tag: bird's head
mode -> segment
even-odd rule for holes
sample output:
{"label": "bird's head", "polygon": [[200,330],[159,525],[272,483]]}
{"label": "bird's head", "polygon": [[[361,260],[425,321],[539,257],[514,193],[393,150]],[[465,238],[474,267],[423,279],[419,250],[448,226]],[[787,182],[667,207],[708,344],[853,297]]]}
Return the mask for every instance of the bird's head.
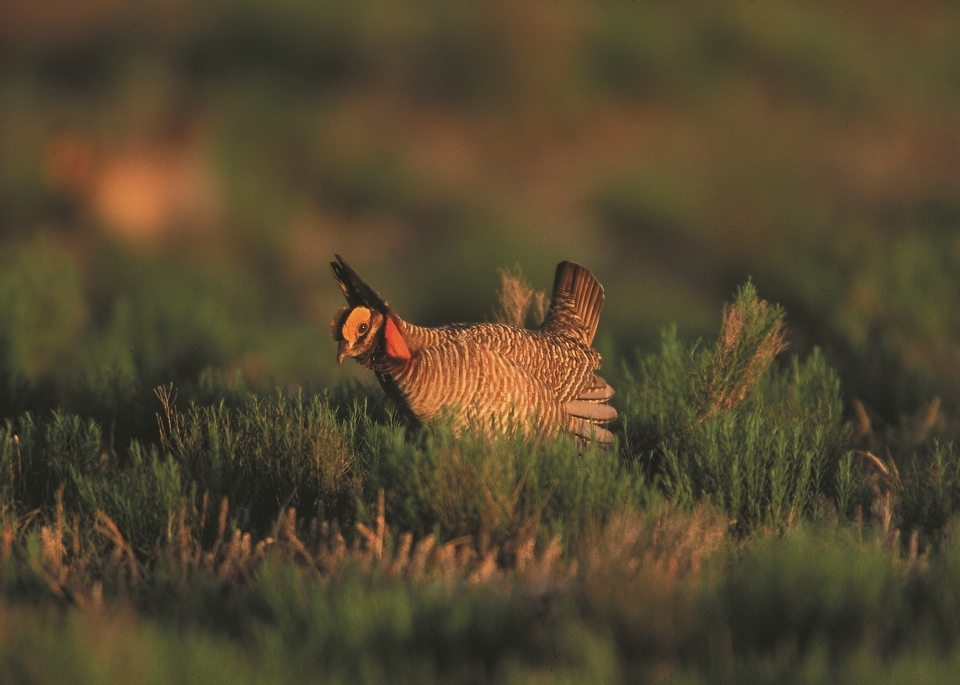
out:
{"label": "bird's head", "polygon": [[369,287],[343,260],[340,256],[336,255],[337,261],[331,263],[334,274],[348,302],[348,306],[340,310],[332,321],[333,338],[339,342],[338,364],[348,357],[354,357],[365,366],[373,368],[386,360],[390,364],[403,363],[411,358],[410,350],[402,333],[400,320],[383,298]]}
{"label": "bird's head", "polygon": [[383,328],[385,317],[381,312],[362,306],[346,307],[340,310],[332,321],[332,331],[334,339],[340,343],[337,358],[339,365],[348,357],[360,358],[361,361],[373,356],[379,344],[383,342],[382,338],[379,334]]}

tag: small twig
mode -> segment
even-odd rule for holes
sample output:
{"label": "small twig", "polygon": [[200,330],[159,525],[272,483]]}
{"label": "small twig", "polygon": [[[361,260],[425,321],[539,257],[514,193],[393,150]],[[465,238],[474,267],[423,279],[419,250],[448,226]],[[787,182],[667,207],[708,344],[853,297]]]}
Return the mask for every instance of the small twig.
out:
{"label": "small twig", "polygon": [[856,453],[866,459],[877,468],[886,476],[889,477],[889,470],[882,460],[870,452],[865,450],[856,450]]}

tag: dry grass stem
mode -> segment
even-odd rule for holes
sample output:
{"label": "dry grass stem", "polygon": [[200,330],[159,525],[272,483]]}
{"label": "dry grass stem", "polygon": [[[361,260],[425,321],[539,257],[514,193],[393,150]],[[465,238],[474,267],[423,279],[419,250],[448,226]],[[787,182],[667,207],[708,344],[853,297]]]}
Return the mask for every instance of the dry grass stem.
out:
{"label": "dry grass stem", "polygon": [[[778,354],[786,349],[785,330],[781,316],[768,320],[769,304],[754,295],[744,307],[740,302],[724,304],[720,333],[716,347],[711,357],[704,391],[700,400],[699,419],[701,423],[718,412],[725,412],[739,407]],[[752,338],[758,333],[753,329],[758,325],[768,326],[758,341]]]}
{"label": "dry grass stem", "polygon": [[15,532],[14,527],[14,522],[8,519],[5,523],[0,541],[0,567],[6,568],[11,558]]}
{"label": "dry grass stem", "polygon": [[884,476],[889,477],[890,473],[887,467],[883,462],[883,461],[869,451],[863,450],[856,450],[856,454],[857,454],[865,459],[873,466],[881,472]]}
{"label": "dry grass stem", "polygon": [[533,289],[522,275],[519,264],[510,271],[503,269],[499,271],[501,282],[501,288],[498,295],[499,307],[495,312],[495,320],[499,323],[521,328],[526,326],[528,319],[532,319],[530,327],[538,327],[545,317],[548,306],[548,301],[545,293]]}
{"label": "dry grass stem", "polygon": [[655,517],[647,513],[626,513],[617,516],[595,537],[587,556],[590,569],[619,569],[617,573],[631,575],[642,569],[651,569],[675,581],[698,576],[704,561],[717,550],[727,537],[728,526],[723,516],[703,506],[698,506],[691,514],[666,506]]}
{"label": "dry grass stem", "polygon": [[900,537],[900,531],[894,524],[894,498],[891,491],[887,490],[879,496],[875,498],[872,507],[872,512],[879,522],[881,535],[885,548],[889,550],[897,549]]}
{"label": "dry grass stem", "polygon": [[172,382],[167,385],[155,388],[154,393],[160,401],[164,411],[164,416],[157,415],[161,444],[165,451],[173,453],[175,444],[182,443],[182,430],[179,413],[176,408],[177,392]]}
{"label": "dry grass stem", "polygon": [[855,399],[853,403],[853,407],[857,418],[856,427],[852,440],[857,444],[865,437],[873,433],[872,422],[863,404],[859,399]]}
{"label": "dry grass stem", "polygon": [[133,550],[128,544],[114,521],[102,511],[98,509],[96,527],[99,532],[109,538],[115,544],[115,549],[110,561],[111,566],[116,567],[123,558],[127,557],[130,579],[135,583],[140,582],[141,576],[138,561]]}

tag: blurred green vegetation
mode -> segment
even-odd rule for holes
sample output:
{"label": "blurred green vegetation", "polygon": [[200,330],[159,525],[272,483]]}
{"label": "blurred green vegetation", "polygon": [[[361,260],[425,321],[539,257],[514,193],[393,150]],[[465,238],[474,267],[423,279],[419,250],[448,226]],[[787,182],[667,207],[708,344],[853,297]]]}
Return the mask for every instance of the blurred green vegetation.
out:
{"label": "blurred green vegetation", "polygon": [[0,222],[4,372],[17,391],[4,397],[5,406],[48,408],[70,394],[68,379],[91,375],[116,388],[142,376],[144,383],[195,383],[204,367],[229,375],[239,368],[253,386],[336,382],[325,325],[340,300],[324,266],[334,251],[343,254],[407,317],[426,324],[489,318],[497,268],[518,263],[544,289],[557,260],[569,257],[589,265],[608,289],[600,343],[617,357],[656,345],[659,328],[675,321],[684,340],[715,330],[719,303],[749,274],[764,296],[787,306],[789,342],[802,353],[819,344],[842,377],[847,399],[859,398],[876,417],[894,425],[938,394],[952,412],[960,403],[957,229],[960,225],[960,51],[956,3],[875,4],[795,0],[771,6],[738,0],[699,0],[693,3],[499,3],[477,6],[377,2],[149,2],[136,10],[109,0],[57,9],[16,0],[0,12]]}

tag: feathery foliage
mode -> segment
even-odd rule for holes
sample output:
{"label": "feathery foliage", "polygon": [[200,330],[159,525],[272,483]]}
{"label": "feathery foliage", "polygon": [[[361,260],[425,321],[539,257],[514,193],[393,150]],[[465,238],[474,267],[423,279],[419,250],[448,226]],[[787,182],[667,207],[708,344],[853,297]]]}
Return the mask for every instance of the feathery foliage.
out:
{"label": "feathery foliage", "polygon": [[590,525],[607,520],[618,509],[639,505],[647,492],[645,481],[632,463],[623,463],[595,448],[580,455],[573,439],[566,437],[543,443],[526,439],[521,433],[491,440],[484,434],[455,435],[449,428],[427,432],[414,441],[405,441],[399,424],[385,431],[368,425],[364,432],[365,483],[369,494],[381,488],[388,492],[388,510],[391,520],[416,534],[435,532],[446,538],[464,536],[485,537],[499,544],[529,530],[541,530],[546,534],[563,533],[566,541],[572,541]]}
{"label": "feathery foliage", "polygon": [[688,350],[678,339],[673,328],[663,332],[660,354],[640,356],[635,369],[628,368],[622,411],[627,452],[639,458],[657,476],[671,500],[688,507],[705,497],[729,513],[742,532],[761,526],[785,527],[814,511],[823,497],[836,498],[843,509],[849,498],[848,483],[836,481],[835,474],[846,454],[847,428],[843,421],[839,382],[818,351],[802,363],[795,358],[785,371],[771,366],[774,356],[783,350],[783,309],[762,302],[749,282],[738,291],[735,302],[725,307],[719,339],[711,350],[699,344]]}
{"label": "feathery foliage", "polygon": [[[623,419],[619,451],[579,453],[571,437],[537,441],[518,433],[495,438],[439,425],[411,433],[370,389],[354,383],[329,392],[262,395],[216,381],[184,403],[168,385],[153,398],[160,431],[119,445],[100,422],[65,412],[11,417],[0,429],[0,676],[12,681],[60,682],[65,671],[77,682],[175,682],[217,668],[210,682],[302,682],[306,673],[328,682],[549,682],[668,679],[695,682],[770,680],[893,682],[912,668],[945,675],[960,659],[960,624],[956,620],[960,460],[954,445],[933,441],[928,415],[912,441],[853,430],[843,419],[839,382],[819,352],[778,366],[772,359],[783,347],[782,309],[761,302],[749,283],[726,308],[717,344],[686,346],[668,328],[658,353],[640,356],[618,389]],[[876,458],[885,446],[896,446],[895,458]],[[129,661],[144,649],[156,659]]]}
{"label": "feathery foliage", "polygon": [[192,405],[181,415],[170,387],[157,390],[164,414],[160,421],[160,442],[164,451],[171,456],[195,491],[218,502],[226,496],[243,512],[249,525],[262,530],[275,519],[279,511],[290,506],[323,518],[350,518],[356,486],[356,457],[349,447],[349,435],[327,400],[319,396],[307,398],[301,393],[292,398],[281,395],[266,399],[250,393],[236,408],[227,407],[223,402],[215,406]]}
{"label": "feathery foliage", "polygon": [[499,307],[495,312],[495,322],[521,328],[527,326],[528,320],[532,327],[538,327],[543,321],[550,303],[544,292],[536,290],[528,283],[517,264],[513,270],[500,269],[499,274],[501,282],[501,288],[498,294]]}

